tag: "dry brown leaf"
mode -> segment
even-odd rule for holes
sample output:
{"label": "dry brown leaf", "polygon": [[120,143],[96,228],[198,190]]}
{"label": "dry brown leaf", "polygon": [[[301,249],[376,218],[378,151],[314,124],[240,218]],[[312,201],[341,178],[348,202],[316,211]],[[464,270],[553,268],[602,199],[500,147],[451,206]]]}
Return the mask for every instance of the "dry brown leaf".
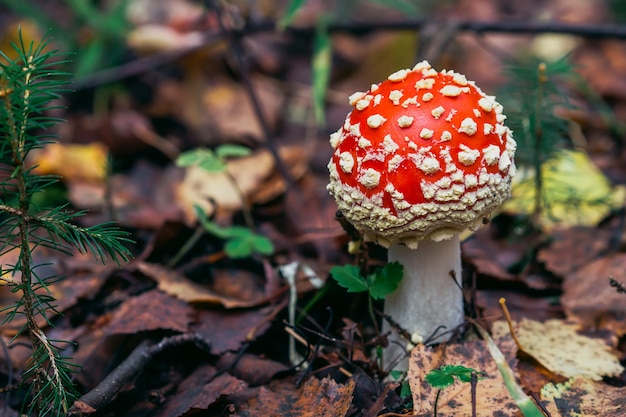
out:
{"label": "dry brown leaf", "polygon": [[[204,133],[208,137],[213,136],[221,138],[234,138],[251,137],[257,139],[263,138],[264,134],[251,104],[247,90],[243,85],[224,77],[217,77],[211,81],[211,85],[204,89],[202,98],[203,112],[200,120],[189,120],[193,125],[209,124],[213,130]],[[276,86],[266,82],[262,79],[257,80],[253,79],[252,83],[268,124],[274,127],[283,111],[284,95]],[[195,91],[191,91],[190,94],[197,94],[197,86]]]}
{"label": "dry brown leaf", "polygon": [[[476,412],[478,417],[494,416],[494,411],[498,410],[501,417],[513,416],[517,417],[521,415],[519,410],[508,393],[500,372],[488,351],[485,342],[481,340],[476,339],[466,342],[461,345],[449,345],[444,348],[435,350],[420,344],[410,354],[408,378],[413,398],[414,410],[414,415],[425,416],[431,416],[438,390],[433,388],[425,381],[425,376],[432,370],[438,368],[442,365],[462,365],[483,373],[487,376],[478,380],[476,388]],[[438,417],[472,417],[471,384],[458,382],[442,391],[438,401]],[[516,350],[515,343],[508,337],[495,341],[503,353],[509,360],[509,364],[514,371],[516,362],[515,358]]]}
{"label": "dry brown leaf", "polygon": [[180,384],[176,393],[160,410],[155,416],[160,417],[176,417],[188,415],[196,415],[198,412],[206,410],[222,397],[234,394],[244,389],[248,384],[226,373],[222,374],[218,374],[216,369],[209,365],[204,365],[199,367]]}
{"label": "dry brown leaf", "polygon": [[236,298],[218,293],[207,286],[199,284],[172,270],[162,266],[145,262],[137,262],[135,265],[137,269],[157,282],[157,288],[165,293],[176,297],[181,300],[191,303],[219,304],[226,308],[239,308],[256,306],[267,302],[269,297],[249,299]]}
{"label": "dry brown leaf", "polygon": [[272,323],[272,314],[275,314],[277,307],[273,306],[268,306],[257,309],[233,309],[224,311],[219,309],[197,309],[195,319],[190,327],[190,331],[197,333],[211,340],[211,352],[215,355],[223,356],[227,351],[238,351],[245,342],[250,342],[252,339],[263,335]]}
{"label": "dry brown leaf", "polygon": [[289,417],[341,417],[346,415],[350,406],[355,385],[354,380],[350,380],[347,384],[340,384],[329,378],[322,379],[310,378],[300,390],[295,390],[292,384],[288,383],[276,384],[270,389],[264,386],[260,388],[257,397],[249,401],[245,406],[245,412],[237,415],[242,416]]}
{"label": "dry brown leaf", "polygon": [[[193,166],[186,169],[184,178],[176,191],[177,201],[184,212],[185,220],[189,225],[196,221],[194,206],[200,206],[208,215],[212,215],[217,208],[217,216],[238,210],[242,207],[242,201],[237,189],[226,173],[211,173],[199,167]],[[252,203],[259,203],[264,202],[281,194],[285,189],[285,182],[276,169],[275,161],[268,150],[260,150],[247,157],[233,159],[227,162],[227,170],[234,179],[241,193]],[[279,155],[288,168],[294,180],[306,172],[306,157],[303,150],[298,147],[288,147],[279,149]]]}
{"label": "dry brown leaf", "polygon": [[548,384],[541,390],[541,400],[552,417],[570,417],[591,416],[614,417],[623,417],[626,409],[626,398],[624,394],[624,388],[610,386],[606,384],[579,377],[570,380],[562,384]]}
{"label": "dry brown leaf", "polygon": [[[603,376],[617,376],[624,370],[616,356],[611,352],[611,348],[603,341],[578,334],[579,325],[565,322],[557,319],[549,320],[544,322],[522,319],[517,325],[515,330],[518,339],[525,352],[536,360],[548,370],[568,378],[579,376],[590,378],[594,380],[601,380]],[[509,332],[505,322],[494,322],[494,334],[502,335]]]}
{"label": "dry brown leaf", "polygon": [[140,295],[129,299],[120,305],[114,313],[109,323],[103,330],[106,335],[119,334],[133,334],[145,331],[162,329],[181,333],[187,331],[188,325],[191,320],[192,310],[187,303],[157,290],[151,290]]}
{"label": "dry brown leaf", "polygon": [[609,285],[608,277],[612,277],[621,282],[626,282],[626,254],[620,253],[601,258],[587,265],[573,274],[566,276],[563,285],[563,293],[561,300],[568,318],[574,320],[585,327],[589,327],[607,329],[618,336],[626,335],[626,296],[619,293]]}
{"label": "dry brown leaf", "polygon": [[610,248],[612,231],[589,227],[574,227],[554,231],[551,234],[551,243],[547,247],[540,249],[537,259],[545,264],[546,269],[562,277],[578,270],[605,252]]}

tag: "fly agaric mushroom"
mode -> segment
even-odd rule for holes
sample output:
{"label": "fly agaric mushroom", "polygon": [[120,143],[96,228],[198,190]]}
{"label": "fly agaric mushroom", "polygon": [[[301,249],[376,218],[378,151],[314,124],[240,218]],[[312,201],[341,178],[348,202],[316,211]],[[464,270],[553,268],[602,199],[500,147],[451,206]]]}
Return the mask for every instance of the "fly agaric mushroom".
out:
{"label": "fly agaric mushroom", "polygon": [[[427,338],[443,328],[453,330],[464,321],[459,233],[466,229],[476,230],[510,194],[511,179],[515,172],[513,158],[516,146],[512,133],[503,123],[505,119],[501,105],[461,74],[449,71],[436,72],[426,60],[410,69],[403,69],[392,74],[384,82],[372,85],[370,91],[353,93],[348,100],[355,109],[347,116],[344,125],[329,138],[334,151],[328,166],[330,173],[329,193],[334,197],[343,216],[361,232],[365,241],[373,241],[388,248],[388,261],[399,261],[404,267],[404,276],[395,292],[386,297],[384,312],[417,339]],[[389,351],[400,353],[391,344],[385,353],[388,364]],[[449,340],[449,333],[437,341]]]}

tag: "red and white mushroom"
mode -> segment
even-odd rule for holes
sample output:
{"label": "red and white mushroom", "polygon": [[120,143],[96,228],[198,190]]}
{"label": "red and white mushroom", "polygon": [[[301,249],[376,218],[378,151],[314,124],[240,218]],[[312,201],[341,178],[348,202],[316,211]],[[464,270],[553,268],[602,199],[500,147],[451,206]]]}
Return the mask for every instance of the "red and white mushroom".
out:
{"label": "red and white mushroom", "polygon": [[[424,60],[411,69],[403,69],[392,74],[382,83],[372,85],[369,91],[353,93],[348,100],[355,109],[347,116],[344,125],[329,138],[334,151],[328,166],[330,173],[329,193],[336,199],[340,212],[362,233],[364,241],[372,241],[389,248],[388,261],[397,261],[404,265],[404,277],[398,289],[385,300],[385,312],[418,339],[430,337],[441,326],[447,330],[453,330],[463,322],[464,315],[461,282],[459,233],[466,229],[477,229],[509,195],[511,180],[515,172],[513,159],[516,145],[511,132],[504,124],[505,117],[495,97],[486,95],[463,75],[452,71],[436,71]],[[449,334],[437,340],[448,340]]]}

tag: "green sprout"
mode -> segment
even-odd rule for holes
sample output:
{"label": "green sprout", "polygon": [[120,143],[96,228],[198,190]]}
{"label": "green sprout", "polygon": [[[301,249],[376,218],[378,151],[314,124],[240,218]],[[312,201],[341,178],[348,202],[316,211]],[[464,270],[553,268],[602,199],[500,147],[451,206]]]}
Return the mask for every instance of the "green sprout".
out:
{"label": "green sprout", "polygon": [[378,334],[378,327],[373,308],[372,300],[384,299],[389,294],[393,292],[397,287],[403,276],[403,266],[398,262],[391,262],[380,268],[377,268],[373,273],[366,276],[362,275],[359,267],[353,265],[335,266],[331,269],[330,273],[333,279],[341,286],[347,289],[348,292],[367,292],[369,296],[368,299],[368,311]]}
{"label": "green sprout", "polygon": [[437,391],[433,413],[434,417],[437,417],[437,411],[438,401],[442,390],[454,384],[456,379],[465,383],[472,383],[473,378],[484,376],[484,373],[461,365],[444,365],[439,368],[431,370],[425,377],[426,382],[432,387],[437,389]]}
{"label": "green sprout", "polygon": [[254,233],[250,228],[238,226],[222,227],[209,219],[201,208],[196,206],[196,212],[200,223],[204,230],[217,237],[225,240],[224,250],[228,257],[233,258],[242,258],[250,256],[254,253],[262,255],[271,255],[274,251],[274,247],[271,241],[264,236]]}
{"label": "green sprout", "polygon": [[237,226],[223,227],[210,220],[202,208],[195,206],[196,213],[200,226],[175,257],[170,261],[170,265],[176,264],[184,254],[194,245],[205,231],[219,238],[225,240],[224,251],[229,258],[242,258],[250,256],[255,253],[262,255],[271,255],[274,251],[274,247],[271,241],[267,238],[254,232],[255,226],[244,194],[239,187],[234,177],[227,169],[228,159],[248,156],[251,152],[249,148],[234,144],[223,144],[213,150],[206,148],[198,148],[180,154],[175,163],[180,167],[187,167],[196,166],[210,173],[223,173],[231,183],[242,201],[242,210],[247,227]]}

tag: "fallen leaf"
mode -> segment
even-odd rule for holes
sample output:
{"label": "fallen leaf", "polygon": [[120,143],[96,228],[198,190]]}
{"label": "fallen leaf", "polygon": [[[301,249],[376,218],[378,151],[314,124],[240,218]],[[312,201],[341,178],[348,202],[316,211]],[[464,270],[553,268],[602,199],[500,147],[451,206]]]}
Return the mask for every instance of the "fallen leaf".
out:
{"label": "fallen leaf", "polygon": [[546,269],[559,276],[565,277],[572,273],[577,271],[610,249],[611,239],[613,232],[609,230],[587,227],[572,227],[566,229],[553,231],[550,235],[550,242],[548,246],[540,249],[538,253],[537,259],[545,264]]}
{"label": "fallen leaf", "polygon": [[[543,214],[540,219],[541,225],[547,230],[559,227],[586,225],[595,225],[612,210],[622,206],[626,192],[625,187],[612,187],[609,181],[591,161],[585,153],[580,151],[568,151],[564,150],[542,165],[541,172],[543,182],[542,203]],[[529,170],[520,169],[513,181],[511,198],[503,204],[503,210],[512,213],[522,213],[530,216],[534,212],[535,190],[534,174]]]}
{"label": "fallen leaf", "polygon": [[113,314],[109,323],[104,329],[105,335],[122,334],[133,334],[145,331],[162,329],[181,333],[187,331],[188,325],[191,320],[192,309],[184,302],[157,290],[152,290],[131,298],[121,304]]}
{"label": "fallen leaf", "polygon": [[[122,225],[144,229],[155,229],[159,227],[167,220],[181,220],[183,216],[181,209],[177,206],[174,196],[174,189],[180,181],[182,174],[180,170],[172,165],[164,169],[145,161],[138,161],[129,174],[115,174],[108,181],[111,195],[107,197],[107,189],[103,184],[73,183],[69,186],[70,200],[77,208],[98,211],[112,203],[117,222]],[[109,217],[103,217],[100,221],[109,220]]]}
{"label": "fallen leaf", "polygon": [[200,366],[180,384],[176,393],[156,416],[161,417],[178,417],[188,415],[196,415],[196,413],[206,410],[218,400],[222,397],[236,393],[244,389],[248,384],[228,374],[223,374],[216,376],[216,369],[208,364]]}
{"label": "fallen leaf", "polygon": [[[232,81],[228,78],[219,76],[210,81],[210,85],[204,88],[202,95],[202,101],[204,108],[202,123],[211,125],[212,129],[204,135],[222,138],[234,138],[251,137],[259,140],[264,138],[264,133],[252,106],[248,92],[243,84]],[[275,127],[283,110],[284,94],[278,87],[261,79],[252,79],[252,84],[267,122],[270,128]],[[197,95],[197,86],[195,91],[190,92]]]}
{"label": "fallen leaf", "polygon": [[[281,362],[276,361],[253,354],[237,352],[225,352],[220,355],[216,365],[217,369],[228,369],[230,374],[244,381],[252,386],[258,386],[269,383],[276,374],[290,370],[289,366]],[[216,340],[215,336],[212,340]]]}
{"label": "fallen leaf", "polygon": [[617,292],[609,283],[608,278],[612,277],[620,282],[626,282],[626,254],[622,253],[612,255],[601,258],[587,265],[576,272],[565,277],[563,285],[563,293],[561,301],[568,318],[574,320],[583,326],[607,329],[619,336],[626,334],[626,296]]}
{"label": "fallen leaf", "polygon": [[258,396],[243,406],[243,410],[235,415],[243,417],[263,416],[270,417],[281,417],[285,416],[296,417],[340,417],[345,416],[349,409],[355,384],[352,379],[346,384],[340,384],[329,378],[321,379],[309,378],[300,389],[295,389],[292,383],[283,381],[279,384],[270,385],[271,389],[264,386],[259,389]]}
{"label": "fallen leaf", "polygon": [[191,331],[204,336],[211,341],[211,352],[216,355],[221,355],[228,351],[235,351],[239,350],[244,342],[248,341],[248,334],[253,330],[256,337],[262,335],[270,326],[272,321],[267,319],[275,309],[272,305],[261,309],[247,310],[214,310],[204,309],[198,310],[194,322],[191,326]]}
{"label": "fallen leaf", "polygon": [[[478,379],[476,387],[476,415],[480,417],[493,416],[494,410],[498,410],[500,417],[512,416],[519,417],[521,413],[508,392],[501,374],[487,349],[485,341],[477,339],[465,342],[461,345],[450,345],[437,349],[430,348],[421,344],[412,350],[409,362],[408,380],[410,385],[413,398],[414,414],[421,416],[431,416],[438,390],[430,386],[425,380],[426,375],[432,370],[436,369],[443,365],[462,365],[485,374]],[[471,383],[455,382],[453,385],[441,391],[438,401],[437,416],[442,417],[472,417]],[[516,350],[515,344],[509,336],[496,341],[508,360],[510,366],[514,371],[516,362],[515,358]]]}
{"label": "fallen leaf", "polygon": [[623,417],[626,409],[626,400],[623,387],[616,387],[582,377],[578,377],[561,384],[547,384],[541,391],[541,400],[552,417],[570,417],[591,416],[614,417]]}
{"label": "fallen leaf", "polygon": [[51,143],[46,145],[43,149],[35,150],[30,154],[31,159],[30,163],[36,166],[34,172],[40,175],[58,175],[69,181],[82,181],[92,183],[102,183],[106,177],[107,171],[107,148],[99,142],[95,142],[86,145],[78,144],[71,144]]}
{"label": "fallen leaf", "polygon": [[528,294],[516,288],[508,289],[480,289],[476,291],[476,306],[481,312],[482,316],[493,320],[502,317],[502,307],[499,301],[501,298],[505,298],[507,307],[513,317],[524,317],[530,319],[543,321],[544,320],[563,317],[563,311],[561,305],[556,305],[551,297],[546,297],[539,294]]}
{"label": "fallen leaf", "polygon": [[490,225],[473,233],[471,237],[462,242],[462,251],[464,259],[475,268],[480,275],[503,281],[515,281],[516,277],[506,269],[518,262],[525,254],[528,244],[504,239],[496,239]]}
{"label": "fallen leaf", "polygon": [[155,264],[143,262],[137,262],[136,266],[139,271],[156,281],[158,289],[181,300],[191,303],[196,303],[217,304],[227,308],[253,307],[268,302],[271,296],[258,297],[251,299],[239,298],[235,296],[226,296],[215,291],[207,286],[195,282],[171,269]]}
{"label": "fallen leaf", "polygon": [[[581,376],[600,381],[603,376],[617,376],[625,369],[620,365],[619,360],[604,341],[579,334],[580,326],[576,324],[568,323],[562,320],[554,319],[543,322],[523,319],[515,326],[516,335],[525,353],[531,356],[544,367],[550,371],[568,378]],[[502,335],[507,333],[508,326],[502,321],[494,323],[494,334]]]}
{"label": "fallen leaf", "polygon": [[395,409],[399,409],[402,405],[402,400],[396,391],[396,389],[400,384],[396,382],[390,383],[383,383],[375,379],[363,372],[357,372],[352,376],[355,383],[351,410],[357,410],[361,411],[363,417],[374,417],[380,415],[386,408]]}

